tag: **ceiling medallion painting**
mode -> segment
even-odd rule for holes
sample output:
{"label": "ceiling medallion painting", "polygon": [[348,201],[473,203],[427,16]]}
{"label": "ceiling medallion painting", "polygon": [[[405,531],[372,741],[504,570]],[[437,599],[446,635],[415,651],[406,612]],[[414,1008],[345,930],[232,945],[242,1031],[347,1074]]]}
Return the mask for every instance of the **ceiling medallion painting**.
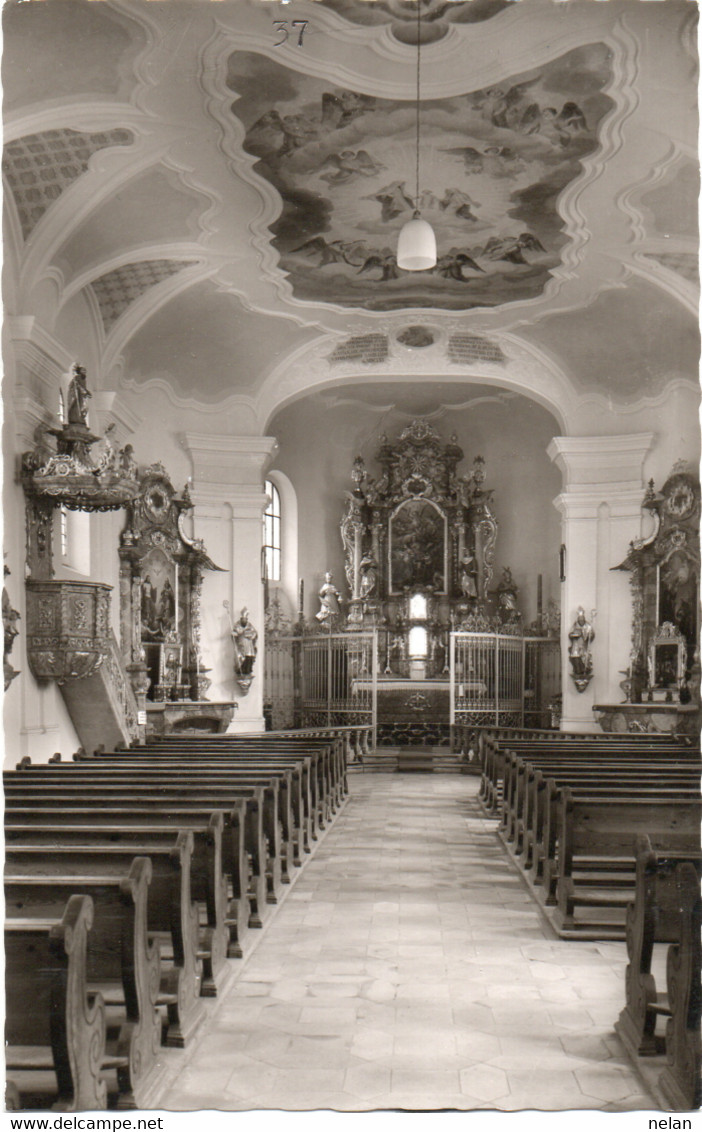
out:
{"label": "ceiling medallion painting", "polygon": [[611,81],[611,51],[601,43],[577,48],[537,69],[514,76],[489,89],[422,103],[424,189],[420,201],[421,212],[436,231],[440,259],[430,272],[404,272],[394,258],[397,233],[413,213],[414,104],[372,97],[296,72],[252,52],[235,52],[229,60],[228,86],[239,95],[233,109],[245,127],[244,150],[257,158],[256,172],[274,186],[282,198],[282,213],[271,227],[272,241],[296,299],[384,311],[418,306],[462,310],[538,298],[569,241],[555,203],[561,191],[581,173],[583,158],[597,149],[599,125],[614,103],[602,91]]}
{"label": "ceiling medallion painting", "polygon": [[[416,42],[415,22],[416,18],[416,2],[405,0],[376,0],[372,5],[365,0],[319,0],[323,5],[354,24],[369,25],[392,23],[392,34],[402,42]],[[452,23],[477,23],[491,18],[509,6],[512,0],[422,0],[421,14],[424,25],[422,32],[422,42],[433,42],[443,37]]]}

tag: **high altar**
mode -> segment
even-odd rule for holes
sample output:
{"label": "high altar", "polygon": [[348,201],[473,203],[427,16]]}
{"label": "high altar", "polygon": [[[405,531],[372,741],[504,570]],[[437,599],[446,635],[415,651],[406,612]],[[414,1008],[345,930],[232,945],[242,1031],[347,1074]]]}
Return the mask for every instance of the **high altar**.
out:
{"label": "high altar", "polygon": [[484,458],[476,456],[469,472],[461,474],[459,467],[465,456],[453,435],[446,444],[428,422],[415,419],[392,444],[384,435],[376,456],[381,475],[370,476],[360,455],[354,462],[340,532],[345,550],[345,572],[350,594],[345,630],[379,629],[378,719],[438,723],[449,719],[449,633],[457,629],[522,631],[516,606],[516,590],[508,569],[496,591],[490,591],[498,526],[491,509],[491,490],[485,488]]}

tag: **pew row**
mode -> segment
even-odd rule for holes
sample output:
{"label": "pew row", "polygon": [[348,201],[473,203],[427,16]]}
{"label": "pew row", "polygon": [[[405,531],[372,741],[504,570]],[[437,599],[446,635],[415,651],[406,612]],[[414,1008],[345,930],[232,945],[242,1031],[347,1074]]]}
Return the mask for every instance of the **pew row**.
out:
{"label": "pew row", "polygon": [[87,963],[88,937],[93,924],[93,902],[89,896],[71,895],[58,918],[19,916],[5,921],[5,1059],[9,1107],[51,1108],[63,1112],[106,1109],[107,1088],[102,1069],[124,1067],[124,1058],[109,1059],[106,1050],[106,1010],[101,994],[88,990]]}
{"label": "pew row", "polygon": [[[148,889],[151,878],[151,863],[146,857],[136,857],[125,874],[97,875],[82,878],[54,876],[46,877],[7,873],[4,880],[6,915],[10,921],[18,919],[44,920],[58,917],[73,896],[90,897],[93,908],[93,920],[86,950],[86,969],[89,992],[100,993],[105,1009],[107,1055],[114,1058],[116,1106],[120,1108],[137,1108],[157,1071],[157,1056],[161,1043],[163,1024],[162,1010],[172,1005],[173,995],[161,993],[161,960],[157,943],[149,941],[146,928]],[[31,1000],[33,981],[25,987],[24,1007]],[[65,1057],[79,1056],[75,1047]],[[52,1008],[53,1024],[61,1024]]]}
{"label": "pew row", "polygon": [[[632,1061],[650,1084],[657,1085],[663,1102],[678,1111],[699,1108],[701,1101],[700,1009],[702,998],[700,978],[700,875],[702,860],[699,852],[691,855],[655,852],[646,836],[636,839],[636,889],[634,902],[627,909],[627,958],[625,1003],[615,1027]],[[652,971],[654,948],[662,945],[668,948],[665,992],[659,991]],[[655,1033],[658,1019],[665,1020],[665,1033]]]}

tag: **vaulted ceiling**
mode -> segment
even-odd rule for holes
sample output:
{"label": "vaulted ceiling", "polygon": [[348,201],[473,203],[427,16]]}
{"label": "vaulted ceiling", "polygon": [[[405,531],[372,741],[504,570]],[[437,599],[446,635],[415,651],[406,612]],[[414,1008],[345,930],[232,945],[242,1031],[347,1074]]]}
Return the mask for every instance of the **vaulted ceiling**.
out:
{"label": "vaulted ceiling", "polygon": [[348,382],[440,379],[528,392],[572,425],[585,398],[627,408],[660,397],[672,381],[695,386],[697,366],[697,200],[695,6],[688,2],[503,0],[421,0],[422,126],[422,211],[436,229],[440,258],[433,272],[402,273],[394,259],[398,231],[414,206],[415,0],[92,0],[53,0],[31,5],[11,0],[4,8],[6,308],[13,315],[36,314],[57,338],[78,316],[89,324],[97,345],[99,385],[138,392],[156,386],[177,402],[208,409],[243,406],[261,431],[279,407],[312,390]]}

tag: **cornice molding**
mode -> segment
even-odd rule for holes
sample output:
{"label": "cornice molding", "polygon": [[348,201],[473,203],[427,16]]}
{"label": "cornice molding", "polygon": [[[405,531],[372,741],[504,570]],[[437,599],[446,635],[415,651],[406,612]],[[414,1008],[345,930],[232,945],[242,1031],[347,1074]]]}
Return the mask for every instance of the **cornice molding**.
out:
{"label": "cornice molding", "polygon": [[598,502],[611,499],[614,494],[638,493],[639,507],[643,488],[643,464],[655,438],[654,432],[608,436],[557,436],[552,439],[547,448],[547,455],[560,468],[566,487],[560,498],[568,502],[578,497],[583,503],[597,494]]}

